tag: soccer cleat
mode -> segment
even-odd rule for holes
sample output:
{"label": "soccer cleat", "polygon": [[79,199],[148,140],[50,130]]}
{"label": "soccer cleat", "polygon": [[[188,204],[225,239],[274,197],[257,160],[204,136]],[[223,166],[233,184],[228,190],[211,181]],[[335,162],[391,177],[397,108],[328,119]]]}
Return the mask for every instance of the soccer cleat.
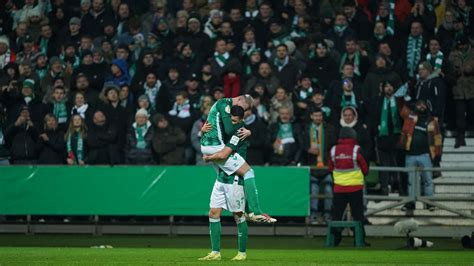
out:
{"label": "soccer cleat", "polygon": [[231,259],[234,261],[242,261],[246,260],[246,253],[238,252],[238,254],[233,258]]}
{"label": "soccer cleat", "polygon": [[198,259],[198,260],[203,261],[217,261],[221,260],[221,254],[219,253],[212,252],[210,253],[206,256]]}
{"label": "soccer cleat", "polygon": [[253,213],[248,213],[247,215],[246,213],[246,218],[249,222],[250,221],[257,223],[274,223],[278,221],[274,218],[273,218],[267,214],[263,213],[264,214],[257,215]]}

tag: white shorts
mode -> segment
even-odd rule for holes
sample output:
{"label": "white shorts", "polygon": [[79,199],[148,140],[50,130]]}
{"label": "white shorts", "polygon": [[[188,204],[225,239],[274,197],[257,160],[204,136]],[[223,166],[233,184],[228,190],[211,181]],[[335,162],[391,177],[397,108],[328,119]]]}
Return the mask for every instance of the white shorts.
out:
{"label": "white shorts", "polygon": [[243,186],[237,184],[237,181],[234,181],[234,184],[227,184],[220,182],[216,180],[213,188],[210,200],[210,208],[222,208],[230,212],[245,212],[245,197],[244,190]]}
{"label": "white shorts", "polygon": [[[213,164],[220,168],[223,171],[228,175],[232,175],[233,174],[244,165],[245,161],[245,159],[237,153],[233,153],[224,161],[214,161]],[[201,152],[205,155],[211,155],[220,151],[225,148],[224,144],[219,146],[201,146]]]}

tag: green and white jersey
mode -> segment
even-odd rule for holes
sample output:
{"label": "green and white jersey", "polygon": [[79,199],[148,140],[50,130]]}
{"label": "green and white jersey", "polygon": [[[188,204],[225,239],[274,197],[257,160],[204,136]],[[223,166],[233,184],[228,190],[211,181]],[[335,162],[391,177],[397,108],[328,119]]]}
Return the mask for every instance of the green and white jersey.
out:
{"label": "green and white jersey", "polygon": [[[237,154],[238,154],[244,159],[246,159],[247,151],[248,146],[249,144],[247,140],[243,140],[243,141],[239,140],[238,143],[232,144],[231,145],[232,139],[226,146],[230,147],[235,152],[229,156],[229,159],[231,159]],[[234,182],[235,174],[231,175],[227,175],[223,170],[219,169],[218,171],[217,180],[219,182],[227,184],[233,184]],[[243,178],[239,178],[238,183],[239,185],[243,185],[244,181]],[[235,134],[231,139],[237,136]]]}
{"label": "green and white jersey", "polygon": [[221,146],[225,145],[236,132],[239,128],[243,126],[243,123],[236,124],[232,124],[230,112],[232,105],[232,98],[225,98],[219,100],[212,106],[207,119],[207,122],[212,125],[212,129],[208,132],[204,133],[201,139],[201,146]]}

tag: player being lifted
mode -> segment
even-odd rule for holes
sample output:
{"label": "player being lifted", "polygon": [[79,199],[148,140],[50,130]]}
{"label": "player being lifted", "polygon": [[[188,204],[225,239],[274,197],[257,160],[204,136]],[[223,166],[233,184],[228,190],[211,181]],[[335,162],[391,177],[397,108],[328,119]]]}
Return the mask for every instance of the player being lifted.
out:
{"label": "player being lifted", "polygon": [[[238,254],[232,260],[246,260],[246,247],[248,235],[248,227],[244,213],[246,204],[243,183],[243,179],[234,174],[228,175],[222,169],[217,169],[218,173],[211,195],[209,218],[210,223],[211,253],[198,260],[221,260],[220,250],[221,228],[220,219],[223,209],[233,213],[235,221],[237,225],[238,233]],[[230,111],[232,124],[237,125],[241,124],[244,116],[244,109],[239,106],[233,106]],[[231,149],[236,151],[240,156],[245,157],[248,144],[246,140],[236,142],[227,144]],[[239,139],[236,131],[235,137]]]}
{"label": "player being lifted", "polygon": [[230,111],[232,106],[236,105],[242,107],[244,111],[251,108],[253,100],[250,95],[242,95],[234,98],[226,98],[218,100],[211,108],[208,117],[203,135],[201,139],[201,150],[206,160],[212,160],[215,167],[222,170],[225,174],[230,175],[236,174],[244,179],[244,190],[248,205],[248,209],[247,218],[254,222],[273,223],[277,220],[262,212],[260,207],[256,185],[254,172],[242,157],[237,152],[230,156],[233,151],[232,146],[236,146],[239,142],[250,136],[250,131],[244,128],[243,120],[238,123],[232,123]]}

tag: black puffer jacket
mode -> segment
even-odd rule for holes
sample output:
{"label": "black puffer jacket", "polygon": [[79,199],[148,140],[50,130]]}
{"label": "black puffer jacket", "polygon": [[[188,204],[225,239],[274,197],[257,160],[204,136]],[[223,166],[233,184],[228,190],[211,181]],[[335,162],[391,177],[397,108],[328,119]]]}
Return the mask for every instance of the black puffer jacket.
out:
{"label": "black puffer jacket", "polygon": [[147,146],[144,148],[137,148],[137,143],[136,130],[134,126],[131,127],[128,133],[125,148],[125,159],[127,164],[152,164],[155,162],[153,161],[152,144],[153,130],[150,122],[145,133],[144,140]]}
{"label": "black puffer jacket", "polygon": [[26,125],[19,126],[11,125],[6,131],[6,140],[7,148],[9,148],[11,157],[11,162],[15,165],[15,161],[22,160],[38,160],[38,130],[34,127],[26,127]]}
{"label": "black puffer jacket", "polygon": [[39,156],[38,160],[38,164],[64,164],[66,156],[65,155],[65,146],[66,148],[64,137],[64,133],[59,130],[49,130],[44,133],[48,136],[49,140],[45,142],[43,139],[39,138],[38,144]]}

